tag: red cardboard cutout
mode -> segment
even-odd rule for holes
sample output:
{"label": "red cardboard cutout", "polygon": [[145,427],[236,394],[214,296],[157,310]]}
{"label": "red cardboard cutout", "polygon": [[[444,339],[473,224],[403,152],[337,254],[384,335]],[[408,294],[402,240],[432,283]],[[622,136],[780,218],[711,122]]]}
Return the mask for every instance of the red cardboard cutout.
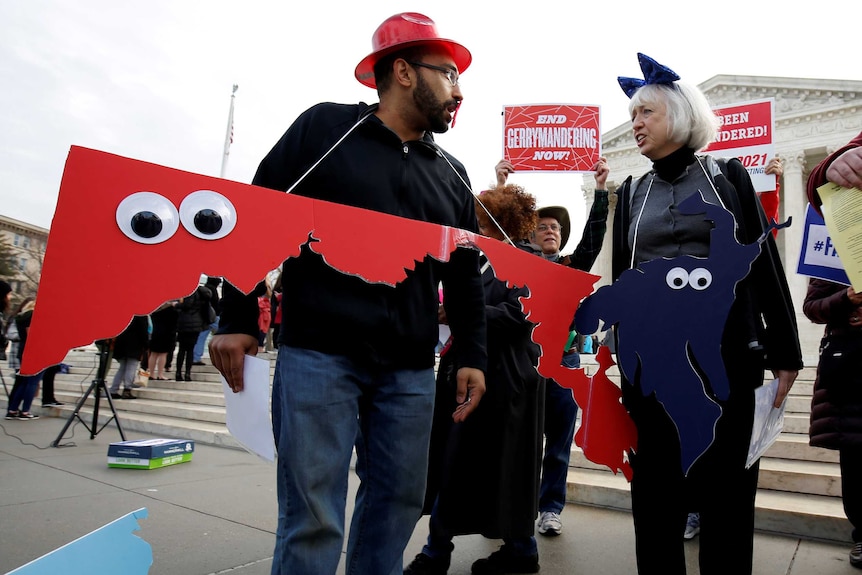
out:
{"label": "red cardboard cutout", "polygon": [[[607,380],[601,393],[594,392],[582,370],[570,370],[561,366],[562,351],[577,304],[590,293],[597,277],[544,260],[501,242],[458,229],[431,224],[172,169],[75,146],[69,153],[45,256],[33,320],[21,372],[31,374],[62,361],[69,349],[120,334],[134,315],[148,315],[166,301],[190,294],[197,286],[201,274],[222,277],[247,293],[270,271],[297,254],[312,235],[312,249],[321,254],[331,267],[374,283],[397,284],[426,254],[445,262],[455,248],[477,246],[486,253],[498,277],[512,285],[527,285],[532,295],[523,302],[526,315],[536,326],[532,339],[548,352],[540,359],[539,372],[573,390],[576,401],[585,407],[582,425],[597,431],[578,434],[592,439],[581,445],[587,457],[614,470],[630,471],[622,455],[634,445],[634,437],[614,434],[629,419],[620,402],[620,390]],[[176,213],[178,220],[143,238],[124,228],[117,213],[136,200],[149,202],[141,210],[163,209],[165,214]],[[202,239],[190,217],[204,209],[214,209],[225,224],[217,239]],[[379,250],[379,233],[381,229],[402,240]],[[159,262],[160,274],[156,280],[141,273],[153,261]],[[260,230],[267,230],[268,242],[259,242]],[[63,329],[56,329],[57,318],[62,318]]]}
{"label": "red cardboard cutout", "polygon": [[529,285],[531,296],[521,301],[524,311],[530,321],[536,324],[531,338],[543,348],[538,370],[542,376],[553,379],[563,387],[571,389],[575,400],[582,409],[582,423],[575,440],[589,460],[608,466],[616,473],[620,469],[629,481],[632,477],[632,470],[623,454],[636,446],[636,431],[633,423],[621,402],[621,391],[604,373],[612,363],[608,354],[608,362],[597,376],[588,379],[583,369],[571,369],[562,365],[563,344],[568,338],[572,318],[581,300],[591,292],[593,284],[600,278],[560,264],[556,264],[493,239],[477,236],[475,242],[488,257],[498,278],[507,280],[509,285]]}

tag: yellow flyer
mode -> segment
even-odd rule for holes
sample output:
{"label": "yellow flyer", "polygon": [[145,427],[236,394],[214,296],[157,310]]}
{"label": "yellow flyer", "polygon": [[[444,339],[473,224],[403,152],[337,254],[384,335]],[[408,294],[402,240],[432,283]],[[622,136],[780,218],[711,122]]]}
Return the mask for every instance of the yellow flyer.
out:
{"label": "yellow flyer", "polygon": [[826,225],[839,256],[854,290],[862,291],[862,191],[857,188],[845,188],[833,183],[829,182],[817,188],[822,200],[822,212]]}

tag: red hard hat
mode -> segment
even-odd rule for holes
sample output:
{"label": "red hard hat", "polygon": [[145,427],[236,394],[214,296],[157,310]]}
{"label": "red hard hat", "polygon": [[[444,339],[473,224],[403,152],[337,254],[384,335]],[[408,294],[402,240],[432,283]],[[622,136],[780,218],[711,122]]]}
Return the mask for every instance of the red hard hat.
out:
{"label": "red hard hat", "polygon": [[356,67],[355,76],[360,83],[372,88],[376,88],[373,67],[380,58],[393,51],[416,45],[437,45],[448,49],[460,73],[467,69],[472,59],[470,52],[462,45],[453,41],[439,37],[433,20],[426,16],[415,12],[407,12],[394,15],[385,20],[375,31],[372,38],[372,44],[373,52],[364,58]]}

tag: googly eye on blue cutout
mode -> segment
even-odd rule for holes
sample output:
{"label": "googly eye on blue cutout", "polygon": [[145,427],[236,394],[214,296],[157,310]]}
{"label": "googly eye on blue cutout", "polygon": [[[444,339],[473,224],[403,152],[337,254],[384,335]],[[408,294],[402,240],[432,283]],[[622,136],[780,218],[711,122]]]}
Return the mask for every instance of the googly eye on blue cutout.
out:
{"label": "googly eye on blue cutout", "polygon": [[141,191],[132,194],[122,200],[116,210],[116,220],[119,227],[126,236],[134,241],[144,244],[157,244],[165,241],[172,237],[179,227],[180,221],[179,214],[172,202],[163,196],[153,192]]}
{"label": "googly eye on blue cutout", "polygon": [[695,268],[689,275],[689,285],[696,290],[701,291],[706,289],[712,284],[712,275],[710,271],[704,268]]}
{"label": "googly eye on blue cutout", "polygon": [[217,192],[209,190],[198,190],[188,195],[182,202],[179,209],[180,220],[187,231],[196,237],[207,240],[217,240],[226,236],[235,228],[237,217],[236,210],[231,202],[224,196]]}
{"label": "googly eye on blue cutout", "polygon": [[683,267],[675,267],[668,271],[666,275],[666,283],[670,288],[678,290],[688,285],[689,279],[689,274]]}

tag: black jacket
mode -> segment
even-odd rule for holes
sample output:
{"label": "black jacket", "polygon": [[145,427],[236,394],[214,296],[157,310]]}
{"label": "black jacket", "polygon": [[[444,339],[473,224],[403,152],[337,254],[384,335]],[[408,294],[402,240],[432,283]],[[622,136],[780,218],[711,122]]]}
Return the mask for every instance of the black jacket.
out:
{"label": "black jacket", "polygon": [[178,305],[177,333],[187,333],[191,332],[198,333],[206,329],[209,324],[208,314],[212,293],[208,287],[200,285],[196,289],[191,295],[183,299]]}
{"label": "black jacket", "polygon": [[[425,368],[433,366],[438,332],[437,324],[438,284],[442,281],[453,335],[463,342],[463,353],[458,355],[462,366],[486,368],[484,305],[477,251],[458,248],[445,264],[427,257],[396,288],[371,284],[333,269],[305,245],[299,257],[286,260],[283,271],[283,310],[280,343],[354,358],[375,365],[399,368]],[[368,118],[329,154],[291,193],[418,220],[476,231],[477,227],[473,197],[466,184],[467,177],[462,164],[436,146],[430,134],[418,141],[403,142],[372,113],[375,109],[364,104],[346,105],[328,103],[316,105],[302,114],[262,161],[252,183],[275,190],[287,190],[366,114]],[[262,286],[246,297],[225,281],[219,333],[244,333],[257,336],[257,297],[263,293]],[[386,242],[403,241],[381,232],[381,250],[386,250]]]}
{"label": "black jacket", "polygon": [[145,315],[136,315],[132,319],[129,325],[115,338],[113,346],[113,358],[119,361],[125,359],[131,359],[140,360],[147,345],[148,341],[148,317]]}
{"label": "black jacket", "polygon": [[519,299],[529,297],[528,288],[510,288],[489,269],[484,274],[485,301],[488,326],[488,370],[486,374],[486,392],[475,412],[462,423],[453,423],[452,414],[455,408],[455,373],[453,366],[459,352],[457,338],[441,359],[437,380],[437,390],[429,459],[428,483],[424,512],[429,513],[437,495],[438,517],[447,532],[455,535],[480,533],[490,538],[528,537],[533,535],[538,506],[544,423],[545,380],[537,371],[540,349],[530,338],[534,325],[525,318]]}
{"label": "black jacket", "polygon": [[[826,386],[821,379],[821,368],[819,364],[812,398],[809,435],[811,445],[833,449],[852,448],[857,449],[862,448],[862,372],[862,360],[857,353],[850,353],[847,359],[847,371],[836,372],[841,385],[831,382]],[[849,317],[858,312],[846,295],[846,286],[820,279],[811,279],[803,307],[804,314],[815,323],[825,324],[825,334],[834,333],[839,336],[856,342],[852,349],[862,349],[862,328],[850,326]]]}

